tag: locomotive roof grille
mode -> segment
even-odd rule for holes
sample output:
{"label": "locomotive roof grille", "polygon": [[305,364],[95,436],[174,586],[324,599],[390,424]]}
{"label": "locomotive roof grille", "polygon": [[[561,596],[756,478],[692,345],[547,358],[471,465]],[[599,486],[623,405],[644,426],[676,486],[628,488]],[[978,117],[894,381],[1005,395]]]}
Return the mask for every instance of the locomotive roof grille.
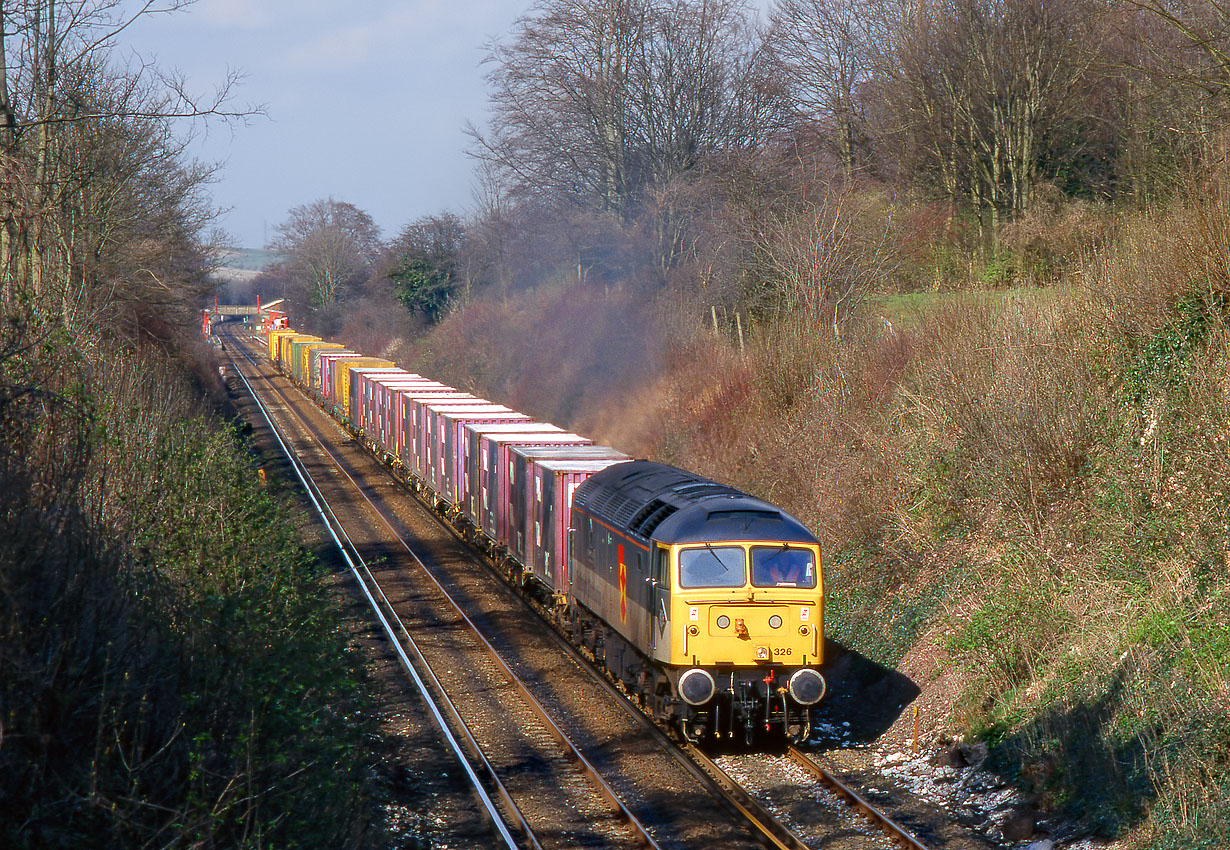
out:
{"label": "locomotive roof grille", "polygon": [[681,496],[698,497],[713,495],[737,494],[741,492],[729,486],[710,481],[703,480],[684,484],[674,488],[673,492]]}
{"label": "locomotive roof grille", "polygon": [[678,508],[659,499],[654,499],[635,515],[629,525],[630,530],[646,538],[650,537],[657,526],[670,515],[676,512]]}
{"label": "locomotive roof grille", "polygon": [[707,520],[727,520],[751,522],[757,520],[770,520],[775,521],[781,519],[781,513],[777,511],[748,509],[737,509],[733,510],[714,510],[707,513]]}
{"label": "locomotive roof grille", "polygon": [[593,496],[592,506],[595,511],[605,513],[612,516],[620,516],[631,501],[626,495],[612,489],[603,489]]}

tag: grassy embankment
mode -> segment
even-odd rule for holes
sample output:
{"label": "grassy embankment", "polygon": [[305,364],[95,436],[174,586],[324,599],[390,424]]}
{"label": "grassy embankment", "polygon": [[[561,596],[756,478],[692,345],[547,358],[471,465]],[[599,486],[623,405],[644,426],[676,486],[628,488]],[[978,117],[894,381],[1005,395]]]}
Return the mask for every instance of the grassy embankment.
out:
{"label": "grassy embankment", "polygon": [[404,358],[421,370],[646,456],[660,458],[744,487],[785,506],[819,532],[828,547],[829,627],[835,638],[881,663],[936,657],[935,665],[911,670],[922,686],[942,673],[955,674],[963,689],[943,728],[990,741],[993,766],[1016,777],[1042,808],[1084,818],[1098,833],[1153,847],[1224,847],[1230,840],[1230,533],[1230,329],[1226,309],[1230,215],[1222,182],[1214,181],[1168,212],[1151,215],[1101,214],[1097,237],[1045,274],[1011,274],[1002,261],[982,264],[968,277],[1012,290],[870,299],[837,339],[824,324],[793,315],[749,324],[742,352],[731,335],[716,338],[700,308],[687,320],[670,297],[642,310],[633,295],[560,286],[501,303],[477,302],[448,320]]}
{"label": "grassy embankment", "polygon": [[322,586],[321,567],[297,540],[299,519],[261,488],[249,453],[234,431],[199,402],[202,385],[160,352],[135,353],[120,341],[83,343],[61,327],[16,319],[5,323],[0,365],[0,579],[0,845],[11,848],[104,846],[283,847],[359,846],[368,830],[364,767],[372,726],[357,661],[339,627],[338,604]]}

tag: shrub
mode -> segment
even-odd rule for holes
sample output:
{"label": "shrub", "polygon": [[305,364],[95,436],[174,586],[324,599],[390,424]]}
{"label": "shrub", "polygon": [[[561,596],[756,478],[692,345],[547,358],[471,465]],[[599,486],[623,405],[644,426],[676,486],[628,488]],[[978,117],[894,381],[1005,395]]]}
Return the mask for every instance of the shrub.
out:
{"label": "shrub", "polygon": [[152,355],[142,360],[114,343],[94,349],[96,368],[73,360],[70,349],[29,344],[23,330],[0,355],[0,491],[7,495],[0,521],[0,712],[5,733],[0,745],[0,844],[10,847],[193,845],[198,847],[353,846],[366,828],[362,748],[372,727],[353,655],[337,628],[338,610],[321,586],[320,568],[295,540],[296,519],[259,489],[249,457],[235,435],[196,409],[175,370]]}

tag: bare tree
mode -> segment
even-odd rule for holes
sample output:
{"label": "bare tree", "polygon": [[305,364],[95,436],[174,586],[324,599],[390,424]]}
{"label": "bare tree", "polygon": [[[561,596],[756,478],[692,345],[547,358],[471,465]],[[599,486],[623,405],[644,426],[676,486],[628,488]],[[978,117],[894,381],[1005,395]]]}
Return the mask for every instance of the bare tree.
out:
{"label": "bare tree", "polygon": [[100,288],[98,257],[122,239],[142,241],[147,249],[159,241],[168,245],[169,228],[197,228],[209,214],[199,190],[210,170],[184,164],[185,141],[172,132],[172,120],[188,117],[242,118],[256,110],[229,111],[232,76],[201,100],[187,90],[183,78],[137,60],[124,65],[113,60],[112,49],[120,35],[140,17],[182,10],[191,0],[129,3],[118,0],[5,0],[0,3],[0,168],[7,190],[0,206],[0,264],[5,272],[4,298],[28,290],[70,323],[119,292],[133,302],[144,295],[173,294],[178,302],[191,300],[201,279],[199,261],[189,272],[190,285],[185,291],[170,265],[151,266],[126,281],[109,281],[110,293]]}
{"label": "bare tree", "polygon": [[743,0],[543,0],[515,26],[512,38],[489,49],[492,119],[489,133],[471,127],[475,156],[497,166],[522,195],[550,192],[614,215],[625,224],[637,213],[650,188],[663,186],[716,152],[758,145],[781,105],[768,84],[758,35],[749,26]]}
{"label": "bare tree", "polygon": [[772,12],[770,38],[777,72],[786,84],[802,120],[816,123],[836,152],[838,160],[847,173],[854,171],[860,130],[863,123],[861,88],[872,76],[878,43],[887,36],[882,4],[869,0],[779,0]]}
{"label": "bare tree", "polygon": [[1154,15],[1180,35],[1191,51],[1199,56],[1202,61],[1188,61],[1174,71],[1185,76],[1188,81],[1206,90],[1224,96],[1230,93],[1230,6],[1220,0],[1196,0],[1192,2],[1176,2],[1172,0],[1128,0],[1127,5]]}
{"label": "bare tree", "polygon": [[813,323],[829,325],[836,337],[842,321],[862,300],[887,284],[900,263],[900,252],[894,238],[896,224],[893,205],[877,192],[844,181],[805,192],[749,222],[751,255],[755,258],[755,279],[761,282],[761,295],[752,302],[763,311],[785,310],[805,317]]}
{"label": "bare tree", "polygon": [[623,213],[630,190],[630,67],[636,44],[643,36],[648,10],[646,0],[546,0],[516,24],[510,42],[492,44],[489,53],[492,117],[489,135],[472,128],[476,156],[499,166],[528,195],[547,189],[598,201],[604,208]]}
{"label": "bare tree", "polygon": [[328,198],[297,207],[289,212],[287,220],[277,227],[277,237],[268,247],[286,256],[288,267],[305,291],[310,305],[328,311],[344,298],[346,291],[361,282],[369,271],[379,252],[379,229],[367,213],[348,203]]}
{"label": "bare tree", "polygon": [[1095,58],[1098,41],[1095,10],[1079,2],[1058,3],[1052,0],[947,0],[913,7],[893,35],[879,68],[887,80],[880,90],[888,102],[884,139],[896,141],[913,160],[912,171],[929,177],[952,200],[989,213],[991,236],[1001,215],[1021,213],[1027,206],[1042,163],[1079,137],[1074,125],[1083,115],[1086,77]]}

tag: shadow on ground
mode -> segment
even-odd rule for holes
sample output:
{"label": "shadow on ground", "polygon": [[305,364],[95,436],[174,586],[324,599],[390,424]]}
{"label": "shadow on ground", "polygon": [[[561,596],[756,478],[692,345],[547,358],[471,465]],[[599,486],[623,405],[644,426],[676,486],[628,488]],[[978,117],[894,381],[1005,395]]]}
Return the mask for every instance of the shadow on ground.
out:
{"label": "shadow on ground", "polygon": [[813,732],[809,742],[814,746],[829,748],[873,742],[892,726],[905,708],[920,692],[920,688],[909,678],[895,669],[881,665],[830,639],[826,644],[827,663],[824,672],[828,685],[827,696],[813,712]]}

